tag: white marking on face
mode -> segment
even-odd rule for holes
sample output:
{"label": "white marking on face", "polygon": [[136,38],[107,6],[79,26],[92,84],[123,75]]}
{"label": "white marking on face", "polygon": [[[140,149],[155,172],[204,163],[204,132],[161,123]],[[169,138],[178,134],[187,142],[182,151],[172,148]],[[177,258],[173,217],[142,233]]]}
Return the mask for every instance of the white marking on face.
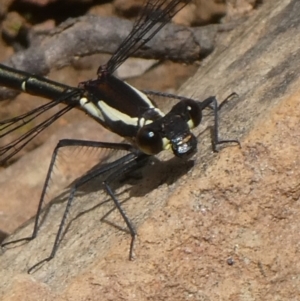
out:
{"label": "white marking on face", "polygon": [[[189,119],[187,123],[190,129],[194,128],[195,126],[192,119]],[[187,106],[187,110],[190,111],[192,111],[192,107],[191,106]]]}
{"label": "white marking on face", "polygon": [[163,138],[162,140],[163,144],[163,150],[169,150],[171,147],[170,139],[169,141],[167,138]]}
{"label": "white marking on face", "polygon": [[193,119],[189,119],[187,123],[190,129],[193,129],[195,126],[192,120]]}

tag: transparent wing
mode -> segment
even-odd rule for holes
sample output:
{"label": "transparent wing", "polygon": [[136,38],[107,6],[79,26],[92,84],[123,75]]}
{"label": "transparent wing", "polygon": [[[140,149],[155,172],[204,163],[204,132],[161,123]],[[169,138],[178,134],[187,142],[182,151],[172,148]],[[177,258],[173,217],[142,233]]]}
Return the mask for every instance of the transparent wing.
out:
{"label": "transparent wing", "polygon": [[[75,106],[68,105],[38,124],[4,146],[0,147],[0,164],[4,163],[11,158],[16,154],[26,145],[46,128],[63,115],[72,109]],[[44,113],[48,111],[52,108],[58,105],[58,101],[52,101],[19,116],[4,120],[0,122],[0,139],[5,137],[19,130],[24,126],[29,125],[31,121],[40,116]]]}
{"label": "transparent wing", "polygon": [[131,56],[139,49],[144,45],[166,24],[171,20],[174,15],[186,5],[191,1],[189,0],[149,0],[143,8],[140,16],[134,24],[133,28],[130,33],[127,37],[121,44],[115,53],[110,59],[106,65],[105,69],[108,73],[112,74],[127,58]]}

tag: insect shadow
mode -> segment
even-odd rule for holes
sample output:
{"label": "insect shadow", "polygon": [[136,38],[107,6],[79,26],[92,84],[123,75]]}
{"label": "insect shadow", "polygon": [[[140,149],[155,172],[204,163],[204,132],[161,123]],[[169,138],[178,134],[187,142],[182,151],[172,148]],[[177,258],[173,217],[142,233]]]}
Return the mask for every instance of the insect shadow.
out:
{"label": "insect shadow", "polygon": [[[145,206],[142,210],[147,211],[147,194],[164,184],[169,186],[175,183],[195,165],[193,160],[184,161],[178,158],[174,157],[166,161],[161,161],[155,157],[149,157],[147,161],[141,166],[139,166],[136,170],[126,173],[119,179],[110,183],[112,189],[121,206],[130,205],[131,198],[139,198],[139,202],[146,200],[145,204],[140,204]],[[89,181],[78,189],[74,197],[74,202],[76,205],[71,207],[67,222],[64,227],[64,229],[57,246],[59,248],[66,235],[75,223],[80,226],[80,219],[87,214],[92,214],[102,207],[99,217],[99,221],[113,227],[118,230],[128,233],[130,232],[124,223],[119,213],[120,218],[115,218],[111,219],[110,215],[117,209],[114,204],[111,198],[104,189],[103,182],[113,170],[108,173],[103,174]],[[39,218],[37,239],[44,229],[41,229],[46,221],[53,207],[59,205],[61,209],[55,214],[60,213],[62,218],[64,206],[68,199],[70,190],[81,177],[78,177],[69,184],[66,189],[54,198],[47,204],[44,207]],[[84,209],[80,208],[82,204],[78,204],[83,201],[79,198],[85,198],[93,199],[93,204],[88,209],[85,203]],[[130,212],[128,217],[136,228],[135,220],[140,213],[130,209],[134,215]],[[87,171],[85,175],[103,166],[103,161]],[[25,241],[7,246],[6,248],[13,248],[29,243]],[[154,207],[163,206],[164,200],[158,200]],[[52,228],[53,232],[48,235],[53,234],[57,232],[59,227],[58,221],[57,228]],[[25,223],[26,226],[33,223],[33,218]],[[99,201],[94,199],[99,197]],[[103,192],[104,200],[101,192]],[[60,221],[60,217],[56,219]]]}

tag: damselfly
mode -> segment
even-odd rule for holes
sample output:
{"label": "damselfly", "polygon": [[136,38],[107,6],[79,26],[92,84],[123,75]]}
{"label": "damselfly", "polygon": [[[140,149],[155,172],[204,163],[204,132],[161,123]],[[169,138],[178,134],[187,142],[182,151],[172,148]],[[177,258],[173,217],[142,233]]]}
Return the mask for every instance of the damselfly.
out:
{"label": "damselfly", "polygon": [[[148,0],[139,18],[135,23],[131,32],[108,62],[98,68],[96,79],[80,83],[78,88],[71,87],[40,77],[0,65],[0,85],[51,99],[50,102],[22,115],[0,122],[1,130],[0,138],[8,135],[31,121],[44,112],[61,103],[66,104],[64,108],[0,149],[1,162],[4,162],[13,156],[42,131],[71,109],[77,108],[82,110],[107,129],[127,139],[131,143],[111,143],[65,139],[60,141],[54,150],[39,203],[32,236],[12,241],[5,242],[2,246],[22,241],[28,241],[34,239],[37,235],[40,215],[53,168],[58,152],[61,148],[75,145],[126,151],[126,155],[114,161],[92,171],[78,179],[71,188],[63,217],[60,224],[50,256],[37,263],[28,270],[29,272],[55,256],[62,236],[68,211],[73,201],[76,190],[85,183],[98,176],[110,172],[102,184],[122,216],[131,234],[131,240],[129,258],[132,259],[134,242],[136,235],[136,230],[122,208],[110,185],[115,180],[141,166],[152,156],[164,150],[171,149],[175,156],[185,159],[189,158],[197,151],[197,140],[190,130],[200,124],[203,110],[208,107],[213,109],[214,117],[213,148],[222,143],[240,143],[236,140],[221,140],[218,136],[218,105],[215,97],[210,97],[202,101],[198,101],[183,97],[155,92],[142,92],[113,76],[113,72],[130,56],[144,45],[181,9],[190,1],[170,0]],[[179,100],[166,115],[157,107],[150,96],[156,94],[175,98]]]}

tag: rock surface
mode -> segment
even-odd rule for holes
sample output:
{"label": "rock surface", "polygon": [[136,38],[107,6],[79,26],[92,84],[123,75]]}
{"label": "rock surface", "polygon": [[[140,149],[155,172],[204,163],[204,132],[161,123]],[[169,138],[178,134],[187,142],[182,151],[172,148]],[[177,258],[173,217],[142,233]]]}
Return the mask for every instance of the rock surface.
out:
{"label": "rock surface", "polygon": [[[85,186],[77,197],[69,215],[69,225],[56,257],[31,275],[26,274],[26,269],[49,254],[65,204],[63,195],[51,206],[41,227],[38,238],[29,243],[5,250],[0,259],[1,300],[235,300],[298,300],[300,293],[299,277],[300,267],[299,258],[300,184],[300,136],[299,132],[300,108],[300,80],[298,75],[300,63],[300,2],[296,0],[276,0],[267,2],[241,26],[230,33],[225,33],[214,54],[207,59],[194,77],[189,80],[181,90],[181,94],[201,99],[214,94],[221,100],[234,91],[239,94],[239,99],[233,100],[223,107],[220,116],[220,137],[225,138],[241,138],[242,150],[235,146],[222,149],[218,154],[211,154],[209,132],[199,133],[199,149],[193,167],[176,159],[166,152],[159,155],[162,164],[155,163],[142,170],[143,179],[129,179],[136,185],[116,185],[117,193],[128,215],[136,227],[139,235],[135,250],[136,260],[127,261],[130,236],[116,227],[126,227],[116,210],[107,215],[113,207],[109,199],[99,187],[99,179]],[[15,234],[15,238],[29,235],[32,228],[32,220]]]}

